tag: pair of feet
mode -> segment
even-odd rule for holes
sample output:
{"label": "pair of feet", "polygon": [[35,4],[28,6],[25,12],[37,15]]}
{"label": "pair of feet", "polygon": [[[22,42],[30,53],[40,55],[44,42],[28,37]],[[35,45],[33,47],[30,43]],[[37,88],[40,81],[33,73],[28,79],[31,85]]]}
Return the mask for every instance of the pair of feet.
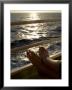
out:
{"label": "pair of feet", "polygon": [[30,51],[27,51],[27,56],[34,66],[36,66],[37,69],[39,73],[39,75],[45,78],[53,78],[51,79],[55,78],[53,79],[59,78],[59,72],[60,74],[59,68],[59,64],[61,64],[57,61],[59,60],[52,60],[50,57],[49,59],[49,55],[48,52],[45,48],[41,47],[39,49],[39,55],[38,55],[32,51],[28,50]]}

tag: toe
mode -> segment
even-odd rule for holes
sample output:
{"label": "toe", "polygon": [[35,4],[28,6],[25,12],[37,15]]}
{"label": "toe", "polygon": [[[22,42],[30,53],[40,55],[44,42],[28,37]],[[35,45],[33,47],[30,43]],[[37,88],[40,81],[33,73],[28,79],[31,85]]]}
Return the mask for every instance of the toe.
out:
{"label": "toe", "polygon": [[44,47],[40,47],[39,50],[39,56],[42,58],[46,58],[50,55],[48,55],[48,52]]}

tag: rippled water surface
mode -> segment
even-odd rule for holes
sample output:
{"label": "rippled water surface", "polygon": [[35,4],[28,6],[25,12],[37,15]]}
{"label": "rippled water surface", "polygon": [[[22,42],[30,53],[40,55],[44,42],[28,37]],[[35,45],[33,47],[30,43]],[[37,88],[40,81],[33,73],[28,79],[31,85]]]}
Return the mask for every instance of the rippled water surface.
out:
{"label": "rippled water surface", "polygon": [[[44,44],[31,47],[30,49],[36,52],[37,50],[38,52],[39,47],[42,46],[43,46],[48,49],[50,56],[52,53],[61,52],[61,40],[60,42],[61,34],[61,13],[11,13],[11,22],[27,21],[34,20],[49,20],[49,22],[35,23],[30,24],[18,25],[12,25],[11,28],[11,41],[12,47],[19,47],[17,46],[21,47],[23,44],[23,46],[25,45],[29,45],[32,41],[32,43],[36,43],[42,41],[44,42],[46,40],[54,38],[52,37],[57,37],[57,38],[59,37],[58,41],[54,41],[51,43],[52,42],[48,43],[50,42]],[[26,56],[26,50],[22,51],[23,52],[19,51],[21,52],[18,51],[17,53],[12,53],[11,58],[11,67],[12,69],[18,67],[20,67],[29,63],[30,63],[30,62]]]}

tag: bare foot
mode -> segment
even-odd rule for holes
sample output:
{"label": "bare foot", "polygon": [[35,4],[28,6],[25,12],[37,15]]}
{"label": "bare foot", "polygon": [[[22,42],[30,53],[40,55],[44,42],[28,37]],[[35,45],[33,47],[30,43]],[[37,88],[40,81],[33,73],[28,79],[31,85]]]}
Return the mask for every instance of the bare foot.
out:
{"label": "bare foot", "polygon": [[52,70],[56,71],[56,74],[59,70],[59,63],[60,65],[59,60],[54,60],[50,58],[48,52],[44,47],[40,47],[39,50],[39,55],[42,60],[47,67],[52,69]]}
{"label": "bare foot", "polygon": [[[55,71],[51,69],[51,67],[52,65],[49,65],[49,64],[51,64],[51,63],[46,64],[42,61],[42,58],[41,55],[43,55],[43,58],[44,58],[44,55],[45,55],[45,59],[48,54],[45,54],[45,52],[44,52],[44,55],[43,55],[43,52],[41,52],[40,50],[43,50],[43,49],[39,49],[39,51],[40,53],[39,53],[40,56],[36,55],[34,52],[30,51],[27,52],[27,56],[31,62],[33,63],[34,66],[36,66],[36,67],[40,75],[47,78],[55,78],[56,79],[56,78],[59,78],[59,72],[57,73]],[[47,51],[46,52],[47,52]],[[47,66],[48,65],[48,66]]]}
{"label": "bare foot", "polygon": [[46,58],[49,57],[48,51],[43,47],[40,47],[39,50],[39,54],[40,58],[44,59],[48,59]]}

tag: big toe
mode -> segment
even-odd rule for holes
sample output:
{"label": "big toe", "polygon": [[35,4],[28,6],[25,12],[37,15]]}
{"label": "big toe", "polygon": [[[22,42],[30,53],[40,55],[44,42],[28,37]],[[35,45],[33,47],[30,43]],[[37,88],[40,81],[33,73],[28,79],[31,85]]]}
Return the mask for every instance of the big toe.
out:
{"label": "big toe", "polygon": [[44,47],[40,47],[39,50],[39,56],[44,59],[48,57],[49,56],[48,52]]}
{"label": "big toe", "polygon": [[35,65],[37,65],[41,63],[39,56],[37,56],[34,52],[30,51],[28,51],[27,54],[27,56],[31,62]]}

